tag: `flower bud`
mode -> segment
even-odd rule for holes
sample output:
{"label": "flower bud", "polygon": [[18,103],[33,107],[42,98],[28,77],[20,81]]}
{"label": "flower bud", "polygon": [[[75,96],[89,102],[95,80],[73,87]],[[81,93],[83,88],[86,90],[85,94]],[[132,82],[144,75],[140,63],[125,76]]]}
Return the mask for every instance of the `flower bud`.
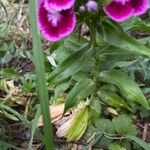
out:
{"label": "flower bud", "polygon": [[79,12],[85,12],[86,10],[85,5],[84,7],[83,5],[79,7]]}
{"label": "flower bud", "polygon": [[97,11],[98,10],[98,6],[96,2],[92,0],[89,0],[86,4],[87,10],[90,12]]}

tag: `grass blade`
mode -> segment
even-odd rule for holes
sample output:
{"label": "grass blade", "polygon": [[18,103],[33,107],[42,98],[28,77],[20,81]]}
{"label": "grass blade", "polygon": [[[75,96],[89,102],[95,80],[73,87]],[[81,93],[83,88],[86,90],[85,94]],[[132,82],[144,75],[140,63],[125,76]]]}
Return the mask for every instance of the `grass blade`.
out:
{"label": "grass blade", "polygon": [[53,139],[51,121],[49,109],[49,102],[48,91],[46,85],[45,73],[44,66],[44,62],[43,53],[41,47],[41,42],[40,37],[38,33],[37,22],[37,9],[36,11],[38,1],[36,0],[30,0],[29,7],[30,5],[29,10],[30,18],[31,28],[33,40],[33,50],[35,61],[35,65],[37,80],[37,90],[40,102],[42,115],[43,119],[44,127],[44,142],[46,149],[47,150],[53,150]]}
{"label": "grass blade", "polygon": [[35,117],[32,124],[31,132],[31,136],[28,148],[28,150],[32,150],[32,145],[34,138],[35,132],[37,128],[37,123],[39,118],[41,114],[41,110],[39,106],[38,105],[37,111],[35,115]]}
{"label": "grass blade", "polygon": [[6,150],[11,149],[20,150],[24,150],[26,149],[17,148],[17,147],[6,142],[0,140],[0,148],[1,150],[5,150],[8,149]]}
{"label": "grass blade", "polygon": [[127,135],[127,138],[133,141],[139,145],[145,149],[143,150],[150,150],[150,144],[148,143],[144,143],[146,142],[142,140],[135,136],[129,135]]}
{"label": "grass blade", "polygon": [[[32,126],[30,121],[26,119],[23,115],[19,114],[18,112],[11,108],[5,105],[0,103],[0,109],[2,109],[3,111],[3,109],[12,114],[19,118],[30,130],[32,130]],[[42,134],[37,130],[36,129],[35,136],[41,140],[43,143],[44,139],[44,138]]]}

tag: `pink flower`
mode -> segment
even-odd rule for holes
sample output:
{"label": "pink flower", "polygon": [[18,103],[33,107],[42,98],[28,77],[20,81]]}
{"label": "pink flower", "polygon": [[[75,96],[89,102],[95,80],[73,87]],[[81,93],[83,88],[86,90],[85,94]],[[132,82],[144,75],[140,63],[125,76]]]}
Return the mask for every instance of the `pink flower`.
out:
{"label": "pink flower", "polygon": [[132,16],[140,15],[144,13],[145,13],[145,12],[149,7],[149,0],[112,0],[110,3],[105,6],[104,5],[104,10],[105,12],[111,19],[119,22],[124,21],[131,17]]}
{"label": "pink flower", "polygon": [[45,2],[44,0],[40,0],[38,6],[38,24],[43,36],[48,40],[51,41],[57,41],[64,37],[69,35],[74,30],[76,22],[76,17],[74,11],[73,12],[72,8],[64,10],[59,11],[51,9],[49,9],[49,11],[45,8],[44,3]]}
{"label": "pink flower", "polygon": [[47,10],[52,9],[59,11],[69,9],[72,7],[75,1],[76,0],[45,0],[45,4],[44,4]]}

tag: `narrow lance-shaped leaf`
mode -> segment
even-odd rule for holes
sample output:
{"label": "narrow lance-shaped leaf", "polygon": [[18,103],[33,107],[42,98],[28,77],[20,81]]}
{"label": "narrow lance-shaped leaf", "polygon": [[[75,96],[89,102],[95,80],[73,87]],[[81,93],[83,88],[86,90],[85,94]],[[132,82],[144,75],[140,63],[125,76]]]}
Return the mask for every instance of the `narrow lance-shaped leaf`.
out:
{"label": "narrow lance-shaped leaf", "polygon": [[[15,116],[18,117],[30,130],[32,128],[31,123],[31,122],[27,120],[24,116],[20,114],[16,111],[10,107],[7,106],[1,103],[0,104],[0,109],[5,110],[10,113],[11,113]],[[36,137],[37,137],[43,142],[44,141],[44,137],[37,129],[36,132]]]}
{"label": "narrow lance-shaped leaf", "polygon": [[43,118],[44,128],[44,139],[45,149],[48,150],[53,150],[53,135],[51,121],[48,104],[49,106],[49,99],[48,90],[46,84],[44,62],[43,52],[41,48],[41,42],[40,37],[38,32],[37,17],[37,5],[38,1],[32,0],[30,0],[29,3],[29,14],[31,26],[31,30],[33,39],[33,46],[34,60],[36,73],[38,97],[40,101],[41,110]]}
{"label": "narrow lance-shaped leaf", "polygon": [[54,91],[54,94],[55,100],[59,95],[60,94],[66,90],[69,86],[70,84],[70,80],[67,80],[65,81],[61,84],[57,85]]}
{"label": "narrow lance-shaped leaf", "polygon": [[87,61],[88,61],[91,56],[93,52],[92,49],[88,48],[90,47],[86,45],[87,46],[84,46],[77,51],[75,52],[66,59],[52,72],[50,76],[50,80],[56,83],[58,83],[66,79],[72,75],[80,71],[88,65]]}
{"label": "narrow lance-shaped leaf", "polygon": [[121,90],[121,94],[125,97],[128,99],[126,100],[135,101],[144,106],[145,108],[150,109],[149,103],[148,102],[145,98],[141,90],[133,79],[131,78],[126,74],[118,70],[112,70],[110,71],[104,71],[99,74],[99,80],[105,82],[109,83],[114,84]]}
{"label": "narrow lance-shaped leaf", "polygon": [[138,138],[135,136],[131,135],[127,135],[126,137],[131,140],[135,142],[139,145],[145,149],[143,150],[150,150],[150,144],[146,143],[142,140]]}
{"label": "narrow lance-shaped leaf", "polygon": [[100,98],[100,99],[106,103],[107,104],[113,107],[118,108],[125,108],[130,111],[132,111],[132,110],[128,105],[117,93],[113,92],[114,91],[100,89],[97,93],[97,94]]}
{"label": "narrow lance-shaped leaf", "polygon": [[0,148],[1,150],[12,149],[19,150],[23,150],[25,149],[19,148],[17,147],[4,141],[0,140]]}
{"label": "narrow lance-shaped leaf", "polygon": [[86,46],[84,46],[79,49],[79,50],[75,52],[61,63],[51,74],[50,77],[51,80],[57,76],[63,71],[76,61],[84,52],[86,48]]}
{"label": "narrow lance-shaped leaf", "polygon": [[113,24],[109,22],[105,22],[107,21],[103,22],[104,32],[105,30],[106,41],[111,44],[113,45],[121,48],[128,51],[137,53],[148,56],[150,57],[150,49],[141,43],[139,42],[135,39],[131,37],[125,33],[123,31]]}
{"label": "narrow lance-shaped leaf", "polygon": [[52,44],[51,50],[55,52],[52,53],[53,56],[55,56],[55,58],[59,65],[62,62],[68,57],[76,51],[77,51],[84,45],[89,43],[90,42],[86,39],[82,37],[79,37],[78,34],[74,34],[76,33],[72,34],[73,35],[69,36],[66,38],[58,42],[58,44],[56,44],[56,42]]}
{"label": "narrow lance-shaped leaf", "polygon": [[89,104],[90,112],[90,116],[93,122],[94,121],[95,123],[95,120],[99,119],[101,112],[101,103],[99,99],[97,99],[99,98],[95,96],[95,98],[94,96],[91,100],[90,98],[90,106]]}
{"label": "narrow lance-shaped leaf", "polygon": [[67,97],[66,99],[64,112],[65,112],[70,108],[75,106],[79,101],[80,100],[84,99],[85,98],[93,93],[95,89],[95,85],[93,81],[90,79],[86,79],[86,80],[78,82],[70,92]]}

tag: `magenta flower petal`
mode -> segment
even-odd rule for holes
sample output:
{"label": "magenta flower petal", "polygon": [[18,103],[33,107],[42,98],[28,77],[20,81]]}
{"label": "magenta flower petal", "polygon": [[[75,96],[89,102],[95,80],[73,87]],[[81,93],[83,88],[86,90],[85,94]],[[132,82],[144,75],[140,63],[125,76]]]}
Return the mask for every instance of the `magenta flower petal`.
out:
{"label": "magenta flower petal", "polygon": [[38,7],[38,24],[43,36],[48,40],[51,41],[57,41],[73,32],[76,22],[76,18],[75,14],[72,9],[70,9],[59,11],[53,11],[55,10],[47,11],[47,10],[44,6],[44,0],[40,0]]}
{"label": "magenta flower petal", "polygon": [[75,1],[76,0],[45,0],[45,6],[47,10],[52,9],[60,11],[63,10],[70,9],[73,5]]}
{"label": "magenta flower petal", "polygon": [[123,0],[121,3],[121,0],[117,0],[113,1],[108,4],[103,8],[105,12],[111,19],[116,21],[119,22],[123,21],[127,19],[132,16],[132,15],[134,11],[134,8],[133,10],[132,5],[129,0]]}
{"label": "magenta flower petal", "polygon": [[123,21],[127,19],[132,16],[136,15],[140,15],[146,12],[146,11],[149,7],[149,0],[112,0],[110,3],[105,6],[104,5],[104,10],[107,15],[112,19],[119,22],[119,21]]}
{"label": "magenta flower petal", "polygon": [[132,0],[131,3],[132,1],[132,6],[134,9],[134,15],[140,15],[144,14],[149,7],[150,5],[149,0]]}

